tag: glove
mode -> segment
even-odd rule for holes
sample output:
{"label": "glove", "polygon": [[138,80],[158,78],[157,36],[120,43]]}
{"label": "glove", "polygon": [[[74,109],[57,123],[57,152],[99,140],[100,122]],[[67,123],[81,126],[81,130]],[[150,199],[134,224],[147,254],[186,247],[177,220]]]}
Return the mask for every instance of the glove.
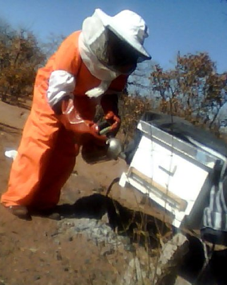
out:
{"label": "glove", "polygon": [[75,107],[72,99],[67,99],[69,100],[63,100],[61,104],[61,115],[58,115],[58,117],[61,122],[65,127],[68,130],[73,132],[75,140],[75,143],[82,145],[92,143],[102,146],[106,144],[107,137],[104,135],[100,135],[98,126],[92,121],[83,119],[78,112]]}
{"label": "glove", "polygon": [[110,126],[109,131],[109,135],[111,135],[115,136],[117,133],[120,127],[120,123],[121,123],[120,119],[117,114],[118,114],[118,95],[116,94],[107,94],[103,96],[101,100],[101,105],[105,114],[105,118],[107,122]]}
{"label": "glove", "polygon": [[113,134],[111,135],[116,135],[120,127],[121,122],[120,118],[111,111],[110,111],[104,116],[105,120],[109,123],[110,127],[109,128],[109,133]]}

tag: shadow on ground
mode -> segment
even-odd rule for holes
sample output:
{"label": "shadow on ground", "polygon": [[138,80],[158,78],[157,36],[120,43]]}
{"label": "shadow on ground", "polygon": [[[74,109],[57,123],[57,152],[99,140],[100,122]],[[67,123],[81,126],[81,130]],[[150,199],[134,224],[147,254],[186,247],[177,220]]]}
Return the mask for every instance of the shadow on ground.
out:
{"label": "shadow on ground", "polygon": [[80,218],[101,219],[106,213],[108,217],[108,223],[112,229],[120,234],[129,236],[132,242],[138,242],[142,244],[149,242],[154,247],[158,246],[159,242],[159,236],[164,236],[170,232],[170,228],[160,221],[152,217],[142,213],[138,212],[132,211],[124,207],[118,202],[106,196],[99,194],[94,194],[90,196],[83,197],[78,200],[73,204],[63,204],[58,206],[58,211],[62,217],[73,218]]}
{"label": "shadow on ground", "polygon": [[[174,230],[155,218],[139,212],[132,211],[124,207],[118,202],[106,196],[99,194],[95,194],[78,199],[74,204],[63,204],[58,206],[58,210],[62,217],[71,218],[87,218],[100,220],[106,213],[108,216],[108,223],[112,229],[122,235],[126,235],[130,238],[131,242],[137,242],[144,246],[149,244],[152,248],[160,246],[160,236],[161,236],[167,239],[174,233]],[[222,285],[227,284],[227,277],[226,270],[223,266],[227,261],[227,251],[214,252],[208,264],[203,268],[205,263],[204,250],[201,241],[197,238],[191,236],[187,236],[189,241],[189,250],[182,263],[179,270],[179,274],[193,284],[198,285],[216,285],[214,284]]]}

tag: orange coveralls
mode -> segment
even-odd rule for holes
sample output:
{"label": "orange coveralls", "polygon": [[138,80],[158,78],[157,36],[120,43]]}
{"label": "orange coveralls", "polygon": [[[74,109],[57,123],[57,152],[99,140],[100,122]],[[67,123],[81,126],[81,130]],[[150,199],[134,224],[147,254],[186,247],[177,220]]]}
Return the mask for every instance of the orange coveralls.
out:
{"label": "orange coveralls", "polygon": [[[20,145],[18,149],[18,153],[12,165],[8,186],[8,190],[1,196],[1,203],[7,207],[18,205],[27,206],[37,209],[45,209],[53,207],[58,203],[61,189],[69,177],[74,167],[79,150],[79,145],[75,144],[72,132],[66,130],[59,120],[48,102],[47,93],[51,73],[58,70],[62,71],[66,71],[75,77],[76,81],[75,87],[73,92],[74,98],[74,102],[76,109],[80,111],[85,119],[93,120],[96,106],[99,102],[95,99],[91,99],[85,95],[85,92],[99,85],[101,81],[93,76],[89,71],[83,62],[79,54],[78,47],[78,39],[80,31],[73,33],[63,41],[56,53],[51,57],[44,68],[39,69],[37,74],[34,88],[33,101],[31,111],[24,128]],[[111,82],[109,90],[120,91],[125,87],[127,76],[120,76]]]}

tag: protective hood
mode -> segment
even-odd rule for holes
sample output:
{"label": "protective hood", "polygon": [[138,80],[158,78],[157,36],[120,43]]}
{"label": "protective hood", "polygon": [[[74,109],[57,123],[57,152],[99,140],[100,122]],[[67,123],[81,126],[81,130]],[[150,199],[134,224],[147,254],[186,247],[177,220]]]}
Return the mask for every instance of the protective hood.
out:
{"label": "protective hood", "polygon": [[97,97],[103,94],[108,88],[111,82],[122,73],[119,68],[119,64],[121,65],[127,64],[127,60],[123,63],[125,59],[134,59],[135,63],[151,58],[143,46],[144,39],[148,36],[147,26],[146,25],[142,18],[135,13],[127,10],[121,12],[112,18],[99,9],[96,9],[93,15],[85,19],[82,26],[82,31],[79,40],[79,49],[83,61],[91,73],[94,76],[102,81],[99,87],[88,91],[85,93],[90,97]]}
{"label": "protective hood", "polygon": [[124,10],[112,17],[106,14],[100,9],[96,9],[95,12],[102,21],[104,27],[108,28],[114,32],[118,37],[125,41],[135,49],[143,56],[147,59],[151,59],[151,57],[148,53],[143,46],[145,38],[149,36],[148,28],[145,22],[139,15],[132,11],[128,10]]}

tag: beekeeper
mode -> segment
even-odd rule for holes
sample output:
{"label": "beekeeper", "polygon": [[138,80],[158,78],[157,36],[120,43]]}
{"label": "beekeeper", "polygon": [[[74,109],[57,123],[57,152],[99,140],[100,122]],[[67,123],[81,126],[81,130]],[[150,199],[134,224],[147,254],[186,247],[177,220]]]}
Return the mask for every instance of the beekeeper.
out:
{"label": "beekeeper", "polygon": [[59,200],[61,189],[72,172],[81,145],[89,144],[105,145],[107,139],[106,135],[100,135],[98,127],[94,121],[96,106],[100,104],[105,114],[105,118],[111,123],[111,132],[116,133],[120,125],[117,106],[118,99],[117,95],[125,86],[129,74],[135,70],[137,63],[151,58],[143,46],[144,41],[148,34],[148,30],[145,22],[139,15],[129,10],[125,10],[112,17],[107,15],[101,9],[96,9],[93,15],[85,19],[82,26],[82,31],[77,31],[68,36],[62,43],[56,53],[50,58],[45,67],[39,69],[35,81],[33,101],[31,111],[24,128],[22,138],[17,155],[12,165],[7,191],[1,196],[1,203],[16,216],[25,219],[30,219],[32,211],[37,210],[41,213],[51,213]]}

